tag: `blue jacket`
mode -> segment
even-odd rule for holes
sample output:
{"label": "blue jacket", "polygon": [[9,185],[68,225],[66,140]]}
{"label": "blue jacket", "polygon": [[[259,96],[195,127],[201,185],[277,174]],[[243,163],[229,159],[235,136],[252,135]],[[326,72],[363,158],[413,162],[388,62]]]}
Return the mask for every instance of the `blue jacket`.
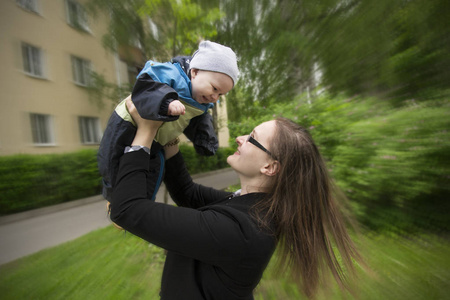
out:
{"label": "blue jacket", "polygon": [[[191,83],[187,73],[189,66],[190,57],[175,57],[172,62],[162,63],[148,62],[139,75],[132,93],[132,99],[140,116],[146,119],[158,120],[166,122],[160,128],[161,134],[165,132],[174,134],[173,139],[183,133],[191,140],[197,153],[207,156],[214,155],[218,148],[218,140],[213,127],[212,117],[207,111],[212,105],[205,105],[197,103],[191,96]],[[136,128],[126,108],[123,100],[116,108],[109,120],[101,141],[97,157],[99,170],[103,180],[103,196],[109,200],[118,171],[119,159],[124,152],[125,147],[131,145],[136,133]],[[185,105],[197,110],[197,116],[187,119],[194,114],[187,114],[180,117],[167,115],[168,104],[175,99],[182,101]],[[152,148],[153,155],[162,149],[161,143],[153,143]],[[178,129],[174,130],[177,125]]]}
{"label": "blue jacket", "polygon": [[[169,62],[163,63],[148,61],[139,75],[132,94],[132,100],[141,116],[146,119],[172,121],[163,123],[159,130],[154,140],[163,145],[181,135],[188,126],[192,119],[206,113],[208,109],[213,107],[213,104],[201,104],[195,101],[192,97],[192,92],[191,81],[179,63],[173,63]],[[186,109],[185,114],[180,116],[167,116],[167,108],[169,103],[176,99],[183,103]],[[124,103],[115,110],[125,119],[129,116]],[[215,153],[215,150],[210,151]]]}

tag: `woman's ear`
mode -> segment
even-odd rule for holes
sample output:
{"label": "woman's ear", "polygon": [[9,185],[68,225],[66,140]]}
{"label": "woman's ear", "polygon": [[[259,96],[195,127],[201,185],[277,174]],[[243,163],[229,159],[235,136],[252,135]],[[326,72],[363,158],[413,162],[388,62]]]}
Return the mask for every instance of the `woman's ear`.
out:
{"label": "woman's ear", "polygon": [[280,170],[280,165],[278,161],[277,160],[273,160],[264,165],[261,169],[261,173],[266,175],[269,176],[275,176]]}

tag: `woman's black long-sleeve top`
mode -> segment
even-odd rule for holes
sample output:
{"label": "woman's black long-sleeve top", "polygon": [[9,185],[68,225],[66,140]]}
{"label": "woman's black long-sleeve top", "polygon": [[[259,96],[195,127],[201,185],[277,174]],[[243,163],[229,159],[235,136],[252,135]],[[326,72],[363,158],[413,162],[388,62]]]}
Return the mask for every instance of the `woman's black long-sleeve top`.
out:
{"label": "woman's black long-sleeve top", "polygon": [[258,227],[250,212],[251,207],[266,195],[261,193],[252,193],[241,196],[234,196],[227,192],[202,186],[193,182],[186,168],[181,153],[177,154],[166,162],[165,184],[178,207],[150,201],[146,197],[146,177],[151,169],[149,155],[143,150],[124,154],[121,158],[117,183],[112,199],[111,219],[128,231],[168,251],[162,278],[161,291],[161,299],[167,300],[192,299],[196,300],[203,299],[253,299],[253,290],[258,284],[275,248],[275,239],[269,230]]}

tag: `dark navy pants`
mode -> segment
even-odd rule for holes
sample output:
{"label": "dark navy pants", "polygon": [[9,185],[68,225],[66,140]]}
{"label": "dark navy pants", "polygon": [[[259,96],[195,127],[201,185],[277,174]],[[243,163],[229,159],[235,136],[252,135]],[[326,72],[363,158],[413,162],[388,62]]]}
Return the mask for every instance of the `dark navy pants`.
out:
{"label": "dark navy pants", "polygon": [[[104,198],[110,201],[118,171],[120,158],[124,153],[125,147],[131,145],[136,133],[136,127],[131,123],[122,119],[115,111],[110,118],[102,138],[97,156],[99,172],[102,177],[103,191]],[[165,159],[163,147],[158,143],[154,141],[151,148],[151,152],[149,156],[150,164],[149,174],[147,180],[147,197],[154,201],[160,186],[163,180]]]}

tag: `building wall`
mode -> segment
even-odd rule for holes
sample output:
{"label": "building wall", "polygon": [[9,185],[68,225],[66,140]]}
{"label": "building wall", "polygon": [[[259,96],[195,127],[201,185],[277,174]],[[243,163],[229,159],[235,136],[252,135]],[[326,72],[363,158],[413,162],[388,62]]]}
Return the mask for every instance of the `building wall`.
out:
{"label": "building wall", "polygon": [[230,134],[229,136],[228,122],[228,118],[226,101],[226,97],[222,96],[220,101],[219,101],[215,104],[217,108],[217,116],[218,132],[219,146],[222,147],[227,147],[229,144]]}
{"label": "building wall", "polygon": [[[108,20],[106,15],[99,15],[94,18],[89,18],[89,32],[77,29],[68,24],[67,7],[67,0],[36,0],[38,7],[38,13],[31,12],[23,8],[15,0],[1,0],[0,5],[0,116],[0,155],[8,155],[22,153],[36,154],[69,152],[89,148],[98,148],[98,143],[87,144],[82,142],[78,120],[80,116],[98,118],[100,126],[99,131],[103,132],[114,106],[109,100],[104,100],[105,106],[99,107],[89,99],[88,89],[75,83],[73,77],[71,55],[90,61],[93,71],[104,76],[107,81],[118,84],[129,82],[127,66],[117,55],[106,50],[101,43],[101,38],[107,31]],[[33,143],[32,127],[29,113],[51,115],[54,143],[43,145]],[[26,43],[41,49],[44,60],[44,79],[31,76],[24,71],[24,62],[22,54],[22,43]],[[228,146],[228,135],[225,98],[218,105],[218,116],[220,124],[219,141],[220,146]],[[79,0],[80,4],[86,0]]]}
{"label": "building wall", "polygon": [[[78,116],[98,117],[103,131],[111,111],[109,107],[102,110],[90,101],[87,88],[74,83],[72,72],[71,54],[90,61],[94,71],[105,76],[106,80],[117,83],[114,55],[106,51],[101,44],[101,38],[108,26],[104,16],[89,20],[90,33],[77,30],[67,23],[66,0],[38,0],[39,14],[25,10],[13,0],[0,1],[0,88],[2,92],[0,96],[0,155],[23,153],[49,153],[73,151],[84,148],[96,148],[98,144],[86,145],[81,143]],[[30,118],[29,113],[47,114],[53,116],[54,146],[38,146],[33,144]],[[24,72],[21,44],[26,43],[41,48],[44,59],[45,79],[33,77]]]}

